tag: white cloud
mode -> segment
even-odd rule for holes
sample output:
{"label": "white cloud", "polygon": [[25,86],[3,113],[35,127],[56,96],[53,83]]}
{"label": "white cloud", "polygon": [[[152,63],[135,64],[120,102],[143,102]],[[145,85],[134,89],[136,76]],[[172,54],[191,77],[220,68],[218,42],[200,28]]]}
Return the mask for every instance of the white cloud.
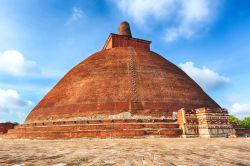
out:
{"label": "white cloud", "polygon": [[17,91],[12,89],[0,89],[0,121],[4,122],[9,121],[15,121],[22,122],[23,120],[27,115],[27,111],[31,109],[34,105],[35,104],[31,101],[22,99]]}
{"label": "white cloud", "polygon": [[7,111],[10,109],[17,108],[21,108],[28,107],[33,105],[32,101],[28,100],[26,101],[21,99],[20,95],[19,94],[16,90],[10,89],[4,90],[6,89],[0,89],[0,112]]}
{"label": "white cloud", "polygon": [[39,70],[35,62],[33,61],[26,60],[23,55],[19,52],[15,50],[8,50],[4,52],[1,54],[0,52],[0,72],[5,73],[11,74],[12,75],[21,76],[31,74],[39,73]]}
{"label": "white cloud", "polygon": [[186,38],[188,39],[192,37],[198,32],[202,30],[204,31],[204,29],[212,20],[215,8],[215,5],[211,3],[213,2],[210,0],[182,0],[177,15],[179,17],[177,25],[171,27],[166,29],[166,34],[165,38],[167,42],[171,42],[176,40],[179,38]]}
{"label": "white cloud", "polygon": [[83,19],[85,15],[84,14],[83,10],[79,7],[74,7],[70,10],[72,10],[71,13],[70,17],[67,19],[66,24],[66,25],[70,25],[78,21]]}
{"label": "white cloud", "polygon": [[250,116],[250,103],[234,103],[229,109],[229,113],[234,115],[242,119],[243,118],[247,116]]}
{"label": "white cloud", "polygon": [[216,12],[218,1],[206,0],[123,0],[119,1],[114,1],[117,5],[120,10],[127,15],[133,18],[133,21],[138,24],[144,24],[146,21],[151,22],[155,20],[161,21],[172,21],[166,24],[165,31],[165,40],[168,42],[172,42],[180,38],[184,38],[188,39],[196,35],[199,31],[204,31],[207,27],[212,21]]}
{"label": "white cloud", "polygon": [[125,13],[132,17],[136,23],[140,23],[140,24],[144,23],[147,18],[149,17],[153,17],[157,19],[163,19],[166,15],[170,14],[173,9],[174,9],[175,3],[176,0],[123,0],[119,1],[114,1],[116,2],[119,9],[120,9]]}
{"label": "white cloud", "polygon": [[229,78],[222,76],[218,73],[206,67],[199,68],[195,66],[193,62],[187,62],[183,64],[181,64],[179,65],[181,69],[185,72],[193,79],[202,87],[207,90],[211,90],[216,89],[228,83],[229,83]]}
{"label": "white cloud", "polygon": [[83,16],[83,12],[81,8],[77,7],[73,7],[72,10],[71,20],[74,21],[81,19]]}

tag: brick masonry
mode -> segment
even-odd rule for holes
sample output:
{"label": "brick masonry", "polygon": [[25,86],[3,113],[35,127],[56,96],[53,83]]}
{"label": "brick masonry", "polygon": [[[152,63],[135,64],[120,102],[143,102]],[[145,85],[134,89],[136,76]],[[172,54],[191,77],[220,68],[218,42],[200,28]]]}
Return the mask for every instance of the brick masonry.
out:
{"label": "brick masonry", "polygon": [[228,112],[224,109],[216,108],[218,109],[213,109],[202,107],[203,108],[193,109],[181,109],[179,110],[177,115],[178,119],[178,123],[183,131],[183,137],[227,137],[235,134],[235,131],[232,125],[233,124],[230,124],[228,116]]}
{"label": "brick masonry", "polygon": [[10,129],[7,134],[0,136],[6,138],[27,138],[50,139],[74,138],[81,137],[141,137],[151,135],[155,136],[168,137],[179,137],[183,133],[179,128],[179,126],[176,122],[176,120],[158,119],[122,119],[117,120],[102,120],[68,121],[49,122],[37,123],[33,123],[25,124],[17,126],[14,129]]}
{"label": "brick masonry", "polygon": [[[172,113],[182,108],[188,108],[193,109],[201,107],[220,108],[218,104],[214,101],[186,74],[176,66],[159,55],[153,52],[144,49],[128,47],[119,47],[115,48],[103,50],[94,54],[79,64],[67,73],[57,84],[38,104],[31,112],[25,121],[27,122],[62,119],[62,118],[85,117],[91,117],[99,115],[110,115],[130,111],[132,114],[158,116],[172,116]],[[133,54],[133,73],[131,70],[131,54]],[[136,102],[134,99],[135,89],[136,91]],[[135,74],[135,78],[130,74]],[[133,86],[132,82],[136,83]]]}
{"label": "brick masonry", "polygon": [[8,132],[8,130],[12,129],[18,124],[10,123],[6,122],[8,123],[0,123],[0,134],[4,134]]}
{"label": "brick masonry", "polygon": [[[173,116],[180,108],[191,109],[206,107],[213,109],[220,109],[220,106],[203,91],[198,84],[191,79],[188,75],[175,65],[158,54],[154,52],[150,51],[150,41],[133,38],[128,23],[123,22],[119,29],[119,34],[110,34],[102,50],[93,54],[70,70],[46,95],[35,107],[30,113],[22,126],[10,131],[9,136],[14,138],[17,137],[23,137],[34,138],[38,137],[47,138],[56,138],[90,136],[129,136],[158,135],[165,135],[180,136],[180,131],[176,125],[169,125],[161,124],[166,127],[165,131],[154,122],[158,119],[172,119],[177,123]],[[129,119],[123,118],[121,128],[112,122],[109,123],[110,125],[94,127],[86,126],[83,127],[78,125],[74,126],[67,124],[71,119],[85,118],[74,123],[80,122],[84,123],[90,120],[101,118],[99,122],[101,125],[104,119],[109,119],[110,116],[122,114],[128,112],[133,117],[148,117],[148,120],[153,120],[151,127],[147,128],[143,122],[137,122],[130,131],[126,130],[126,125],[132,126],[128,123]],[[44,124],[44,128],[37,127],[36,124]],[[59,127],[53,123],[63,122]],[[140,131],[136,130],[138,126],[143,126]],[[116,126],[111,131],[109,126]],[[25,126],[30,124],[34,127]],[[82,128],[83,132],[77,130]],[[52,122],[52,126],[47,124]],[[116,121],[121,119],[114,119]]]}

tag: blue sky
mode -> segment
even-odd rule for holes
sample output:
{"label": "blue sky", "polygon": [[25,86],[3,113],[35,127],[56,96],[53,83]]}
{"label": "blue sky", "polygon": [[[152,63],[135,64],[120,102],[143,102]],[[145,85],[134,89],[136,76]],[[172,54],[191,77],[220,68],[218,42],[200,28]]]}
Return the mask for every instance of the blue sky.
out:
{"label": "blue sky", "polygon": [[152,41],[151,49],[177,65],[198,82],[207,93],[223,107],[227,108],[229,112],[240,118],[250,115],[250,9],[250,1],[246,0],[239,1],[235,0],[119,0],[70,0],[66,1],[56,0],[0,0],[1,7],[0,14],[0,121],[12,121],[23,122],[26,116],[32,109],[66,72],[90,55],[97,51],[101,50],[109,34],[115,33],[120,22],[126,19],[130,24],[133,36],[139,38]]}

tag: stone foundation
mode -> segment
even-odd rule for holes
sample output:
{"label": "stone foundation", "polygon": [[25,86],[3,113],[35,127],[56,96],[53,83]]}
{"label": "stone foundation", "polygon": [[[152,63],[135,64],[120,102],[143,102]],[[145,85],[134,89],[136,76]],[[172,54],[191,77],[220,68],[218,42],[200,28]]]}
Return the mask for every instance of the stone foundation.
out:
{"label": "stone foundation", "polygon": [[[228,112],[224,109],[216,108],[218,109],[211,109],[203,107],[204,108],[192,109],[180,109],[177,113],[177,118],[174,112],[172,117],[158,117],[138,115],[133,115],[129,112],[125,112],[118,114],[106,116],[99,116],[84,118],[64,119],[53,121],[41,121],[30,123],[27,122],[21,125],[17,126],[13,129],[9,129],[7,134],[0,135],[0,137],[9,138],[27,138],[50,139],[79,138],[77,137],[98,137],[102,138],[115,137],[140,137],[149,136],[174,137],[228,137],[235,134],[235,130],[228,120]],[[242,129],[239,128],[237,130],[239,134]]]}
{"label": "stone foundation", "polygon": [[166,119],[118,119],[116,120],[102,120],[68,121],[46,122],[25,124],[17,126],[13,129],[9,130],[8,133],[1,136],[0,137],[9,138],[27,138],[50,139],[76,138],[81,137],[98,137],[102,138],[115,137],[140,137],[152,135],[154,136],[169,137],[180,137],[182,133],[176,120]]}
{"label": "stone foundation", "polygon": [[178,118],[178,122],[180,126],[180,127],[183,131],[183,137],[227,137],[230,135],[234,135],[235,131],[233,127],[230,123],[228,117],[228,112],[224,109],[211,109],[203,107],[204,108],[192,109],[194,110],[180,109],[177,114]]}

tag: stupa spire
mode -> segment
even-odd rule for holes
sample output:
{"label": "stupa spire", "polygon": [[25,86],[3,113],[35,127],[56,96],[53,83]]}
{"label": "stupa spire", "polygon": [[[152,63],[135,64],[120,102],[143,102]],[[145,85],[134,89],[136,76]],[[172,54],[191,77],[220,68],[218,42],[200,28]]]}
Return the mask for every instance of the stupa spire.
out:
{"label": "stupa spire", "polygon": [[128,37],[132,37],[131,31],[130,28],[129,23],[125,21],[121,22],[118,29],[118,33],[119,35],[123,35]]}

